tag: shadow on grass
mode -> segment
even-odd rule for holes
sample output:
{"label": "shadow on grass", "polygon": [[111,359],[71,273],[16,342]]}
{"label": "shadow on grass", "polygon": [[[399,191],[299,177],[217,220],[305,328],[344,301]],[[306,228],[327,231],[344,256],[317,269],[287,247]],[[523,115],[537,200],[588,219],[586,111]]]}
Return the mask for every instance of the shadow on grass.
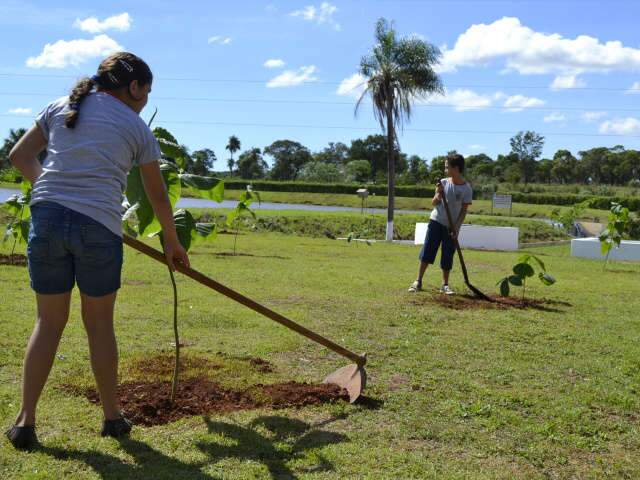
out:
{"label": "shadow on grass", "polygon": [[[232,445],[204,442],[199,442],[196,446],[214,462],[227,458],[233,458],[261,463],[266,466],[272,478],[285,479],[297,479],[296,474],[286,465],[292,460],[300,459],[308,451],[347,441],[347,436],[318,428],[344,417],[337,417],[315,425],[298,420],[280,416],[262,416],[255,419],[245,426],[221,422],[213,421],[208,417],[203,417],[209,431],[231,441]],[[322,472],[334,471],[334,465],[321,454],[316,452],[316,464],[305,469],[303,473]]]}
{"label": "shadow on grass", "polygon": [[[313,424],[281,416],[261,416],[245,425],[216,421],[203,417],[209,433],[222,437],[228,442],[199,441],[194,446],[207,456],[207,460],[195,463],[187,463],[167,455],[138,440],[127,438],[117,440],[121,448],[134,459],[132,463],[96,450],[80,450],[41,446],[37,450],[59,460],[72,460],[82,462],[94,470],[102,479],[109,480],[122,479],[213,480],[218,478],[202,472],[202,468],[228,458],[263,464],[268,470],[272,478],[285,479],[298,479],[287,463],[305,456],[310,451],[349,440],[345,435],[321,429],[326,425],[346,417],[345,415],[331,418],[317,424]],[[314,452],[315,465],[305,468],[296,467],[302,474],[334,471],[334,465],[318,452]]]}

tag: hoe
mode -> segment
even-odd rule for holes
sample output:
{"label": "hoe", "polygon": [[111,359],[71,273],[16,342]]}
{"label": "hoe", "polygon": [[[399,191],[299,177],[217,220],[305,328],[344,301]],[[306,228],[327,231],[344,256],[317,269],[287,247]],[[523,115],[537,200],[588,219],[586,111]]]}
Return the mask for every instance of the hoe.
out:
{"label": "hoe", "polygon": [[[367,360],[366,354],[358,355],[322,336],[304,327],[268,308],[193,269],[180,264],[176,264],[176,270],[204,285],[228,297],[282,325],[330,349],[336,353],[355,362],[339,369],[327,376],[322,383],[329,383],[336,384],[348,392],[351,404],[360,396],[366,385],[367,374],[364,368]],[[141,242],[128,235],[124,235],[124,243],[138,251],[166,265],[165,255],[160,251]]]}

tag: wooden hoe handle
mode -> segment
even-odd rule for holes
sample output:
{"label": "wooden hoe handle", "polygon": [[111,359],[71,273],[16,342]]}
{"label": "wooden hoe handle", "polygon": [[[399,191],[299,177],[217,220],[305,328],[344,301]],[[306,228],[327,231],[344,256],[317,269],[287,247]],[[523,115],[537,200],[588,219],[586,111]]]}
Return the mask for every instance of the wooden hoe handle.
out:
{"label": "wooden hoe handle", "polygon": [[[228,297],[298,333],[330,349],[336,353],[350,359],[360,366],[366,365],[366,356],[361,356],[354,353],[324,337],[298,324],[278,313],[233,290],[195,270],[178,263],[175,263],[176,270],[198,282]],[[166,265],[166,259],[164,254],[160,251],[130,236],[125,234],[123,238],[124,243],[138,251]]]}

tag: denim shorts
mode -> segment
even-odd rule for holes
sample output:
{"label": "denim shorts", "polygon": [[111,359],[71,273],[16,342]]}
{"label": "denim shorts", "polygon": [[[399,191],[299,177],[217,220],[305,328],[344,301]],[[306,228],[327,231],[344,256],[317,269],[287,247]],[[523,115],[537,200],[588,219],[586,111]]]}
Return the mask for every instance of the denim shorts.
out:
{"label": "denim shorts", "polygon": [[427,229],[426,238],[419,257],[420,261],[430,264],[434,264],[439,247],[442,246],[440,265],[443,270],[450,271],[453,265],[453,259],[455,251],[455,244],[450,235],[447,227],[434,220],[430,220]]}
{"label": "denim shorts", "polygon": [[27,250],[28,263],[32,289],[39,294],[58,294],[71,291],[77,281],[79,290],[88,296],[97,297],[113,293],[120,288],[123,253],[122,239],[104,226],[87,216],[53,202],[39,202],[31,207],[31,222]]}

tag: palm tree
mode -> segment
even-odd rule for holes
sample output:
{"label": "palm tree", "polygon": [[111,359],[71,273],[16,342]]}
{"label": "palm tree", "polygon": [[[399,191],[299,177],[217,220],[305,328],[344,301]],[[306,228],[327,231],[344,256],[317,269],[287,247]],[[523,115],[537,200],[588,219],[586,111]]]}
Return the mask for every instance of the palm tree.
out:
{"label": "palm tree", "polygon": [[366,88],[356,104],[355,114],[367,94],[371,96],[375,116],[384,132],[386,123],[388,175],[388,218],[386,232],[386,241],[393,241],[394,190],[395,186],[395,147],[397,146],[396,125],[402,128],[404,121],[410,121],[412,102],[416,99],[435,93],[445,93],[440,79],[432,68],[439,63],[441,54],[438,48],[416,37],[397,38],[393,24],[382,18],[377,21],[375,32],[376,43],[372,52],[361,59],[359,73],[366,78]]}
{"label": "palm tree", "polygon": [[231,156],[228,160],[228,166],[230,171],[230,175],[234,174],[233,173],[233,167],[234,165],[233,154],[241,148],[241,143],[237,136],[233,135],[229,137],[228,143],[225,149],[229,150]]}

